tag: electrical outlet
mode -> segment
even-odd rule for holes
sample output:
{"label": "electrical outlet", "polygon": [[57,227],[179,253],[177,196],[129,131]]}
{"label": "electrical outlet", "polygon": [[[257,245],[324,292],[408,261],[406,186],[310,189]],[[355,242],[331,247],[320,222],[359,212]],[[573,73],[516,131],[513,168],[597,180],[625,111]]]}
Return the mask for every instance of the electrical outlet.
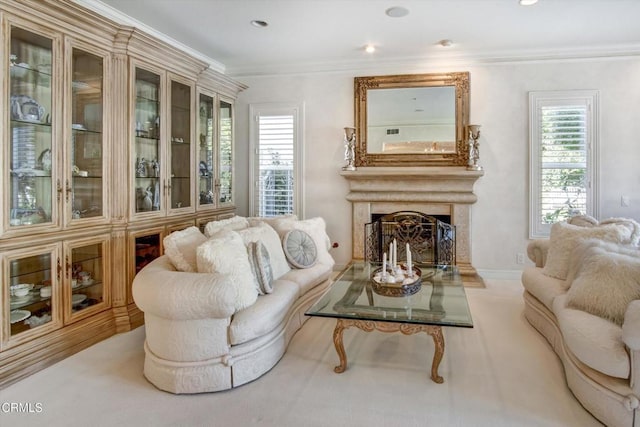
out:
{"label": "electrical outlet", "polygon": [[629,207],[630,205],[630,201],[629,196],[627,196],[623,195],[622,197],[621,195],[621,207]]}
{"label": "electrical outlet", "polygon": [[517,264],[524,264],[525,260],[524,255],[523,253],[517,253],[516,260]]}

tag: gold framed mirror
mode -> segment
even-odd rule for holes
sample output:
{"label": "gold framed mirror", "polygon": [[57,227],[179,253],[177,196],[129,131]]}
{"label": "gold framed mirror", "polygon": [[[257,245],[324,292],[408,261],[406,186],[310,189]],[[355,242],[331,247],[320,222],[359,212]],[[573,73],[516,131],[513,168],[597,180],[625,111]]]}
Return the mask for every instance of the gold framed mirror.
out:
{"label": "gold framed mirror", "polygon": [[469,123],[469,72],[464,72],[425,74],[355,77],[354,82],[356,133],[355,162],[357,166],[465,166],[469,155],[465,131]]}

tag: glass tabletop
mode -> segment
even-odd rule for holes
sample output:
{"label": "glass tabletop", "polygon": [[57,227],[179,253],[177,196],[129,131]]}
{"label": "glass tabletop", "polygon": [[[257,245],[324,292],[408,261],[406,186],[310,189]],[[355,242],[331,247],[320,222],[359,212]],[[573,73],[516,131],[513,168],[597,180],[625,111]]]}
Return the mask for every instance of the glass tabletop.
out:
{"label": "glass tabletop", "polygon": [[474,327],[462,281],[456,268],[452,266],[421,267],[421,284],[416,292],[410,295],[394,296],[385,296],[380,287],[373,283],[372,276],[375,270],[380,268],[381,263],[355,262],[339,275],[328,290],[305,314],[310,316],[420,324],[466,327]]}

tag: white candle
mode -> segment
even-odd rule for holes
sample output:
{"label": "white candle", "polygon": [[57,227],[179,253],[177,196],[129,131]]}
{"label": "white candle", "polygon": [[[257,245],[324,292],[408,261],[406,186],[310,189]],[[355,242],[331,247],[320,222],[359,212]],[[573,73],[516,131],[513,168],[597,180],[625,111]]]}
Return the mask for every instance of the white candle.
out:
{"label": "white candle", "polygon": [[393,270],[394,267],[393,262],[393,242],[390,242],[389,245],[389,263],[392,270]]}
{"label": "white candle", "polygon": [[407,265],[408,273],[409,277],[413,277],[412,262],[412,257],[409,243],[407,243],[406,246],[406,253]]}
{"label": "white candle", "polygon": [[382,275],[383,281],[386,275],[386,271],[387,257],[387,252],[383,253],[383,262]]}
{"label": "white candle", "polygon": [[393,240],[394,256],[394,262],[393,264],[394,270],[397,266],[397,240],[395,239]]}

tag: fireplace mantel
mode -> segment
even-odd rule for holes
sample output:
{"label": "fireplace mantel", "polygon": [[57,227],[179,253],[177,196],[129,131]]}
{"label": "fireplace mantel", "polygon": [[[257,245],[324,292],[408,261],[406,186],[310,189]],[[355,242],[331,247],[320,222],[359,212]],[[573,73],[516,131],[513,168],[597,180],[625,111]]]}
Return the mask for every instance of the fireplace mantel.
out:
{"label": "fireplace mantel", "polygon": [[482,284],[482,280],[471,263],[471,205],[478,200],[473,191],[474,183],[485,173],[481,171],[469,171],[462,167],[360,167],[354,171],[341,171],[340,174],[349,181],[350,191],[346,198],[353,204],[352,235],[352,255],[354,259],[364,259],[364,225],[371,221],[372,214],[382,214],[405,210],[419,211],[429,215],[450,215],[452,225],[456,225],[456,255],[457,265],[464,281],[468,283]]}

